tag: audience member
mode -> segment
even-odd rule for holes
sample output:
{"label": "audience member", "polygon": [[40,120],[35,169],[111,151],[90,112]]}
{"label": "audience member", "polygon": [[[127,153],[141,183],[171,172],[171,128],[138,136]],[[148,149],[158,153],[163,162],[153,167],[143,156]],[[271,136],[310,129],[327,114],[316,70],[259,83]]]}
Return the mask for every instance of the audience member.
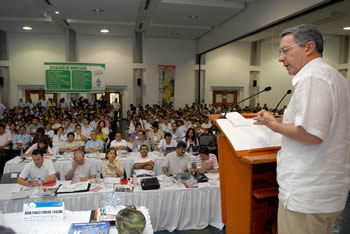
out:
{"label": "audience member", "polygon": [[72,180],[73,182],[86,181],[93,178],[96,178],[96,170],[95,166],[94,161],[93,161],[89,159],[85,159],[85,155],[84,154],[81,150],[78,150],[74,152],[74,159],[72,163],[72,169],[65,175],[65,179],[68,180]]}
{"label": "audience member", "polygon": [[103,177],[123,177],[124,173],[124,171],[122,163],[118,160],[116,160],[116,150],[113,148],[111,148],[107,150],[105,159],[108,161],[103,162],[101,166],[102,174]]}
{"label": "audience member", "polygon": [[140,149],[140,153],[137,156],[134,161],[133,168],[133,170],[137,177],[146,176],[153,176],[154,174],[153,167],[154,169],[154,159],[153,155],[150,155],[149,152],[149,146],[145,145],[141,145]]}
{"label": "audience member", "polygon": [[56,172],[52,161],[43,157],[43,153],[41,150],[37,149],[35,150],[34,150],[32,154],[32,158],[33,160],[27,164],[25,166],[17,179],[17,183],[22,185],[31,187],[35,186],[39,186],[40,182],[41,183],[43,184],[52,182],[56,180]]}

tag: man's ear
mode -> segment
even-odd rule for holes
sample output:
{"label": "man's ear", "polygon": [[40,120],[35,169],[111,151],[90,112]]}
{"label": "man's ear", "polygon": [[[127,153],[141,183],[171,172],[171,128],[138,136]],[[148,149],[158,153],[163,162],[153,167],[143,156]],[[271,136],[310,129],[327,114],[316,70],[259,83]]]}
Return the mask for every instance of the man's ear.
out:
{"label": "man's ear", "polygon": [[306,55],[311,55],[315,53],[316,51],[317,53],[316,47],[316,43],[313,41],[308,41],[305,45],[304,47],[306,51]]}

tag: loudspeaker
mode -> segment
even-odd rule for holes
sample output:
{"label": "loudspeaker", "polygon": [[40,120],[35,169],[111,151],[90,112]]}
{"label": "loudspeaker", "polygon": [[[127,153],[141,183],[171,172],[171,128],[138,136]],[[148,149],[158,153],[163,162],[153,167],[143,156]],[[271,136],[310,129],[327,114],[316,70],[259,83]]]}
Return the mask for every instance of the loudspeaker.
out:
{"label": "loudspeaker", "polygon": [[141,79],[139,77],[137,80],[137,86],[141,86]]}

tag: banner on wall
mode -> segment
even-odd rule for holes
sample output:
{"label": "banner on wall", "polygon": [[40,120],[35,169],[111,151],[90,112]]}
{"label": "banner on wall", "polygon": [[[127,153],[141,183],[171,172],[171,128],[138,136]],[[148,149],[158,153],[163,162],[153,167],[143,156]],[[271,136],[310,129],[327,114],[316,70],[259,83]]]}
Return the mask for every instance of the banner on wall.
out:
{"label": "banner on wall", "polygon": [[175,80],[175,76],[176,66],[170,65],[158,65],[159,83],[159,99],[162,105],[166,105],[173,104],[174,102],[174,96]]}
{"label": "banner on wall", "polygon": [[103,77],[105,70],[105,64],[89,63],[58,63],[44,62],[45,70],[45,84],[46,92],[64,93],[69,92],[88,92],[95,93],[104,92],[105,88],[105,83]]}

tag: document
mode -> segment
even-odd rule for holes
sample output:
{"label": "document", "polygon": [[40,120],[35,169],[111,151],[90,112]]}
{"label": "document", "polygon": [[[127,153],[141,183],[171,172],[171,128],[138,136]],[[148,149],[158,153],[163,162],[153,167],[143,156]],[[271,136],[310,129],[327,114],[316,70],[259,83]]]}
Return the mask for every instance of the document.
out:
{"label": "document", "polygon": [[280,146],[282,141],[282,136],[279,134],[274,132],[265,126],[259,125],[254,125],[254,119],[246,119],[237,112],[231,112],[226,115],[227,119],[217,119],[218,124],[230,141],[236,151],[247,150],[270,147]]}
{"label": "document", "polygon": [[86,182],[79,182],[72,184],[64,184],[60,185],[58,189],[57,188],[57,193],[65,193],[82,192],[89,191],[89,185],[90,185],[88,181]]}

